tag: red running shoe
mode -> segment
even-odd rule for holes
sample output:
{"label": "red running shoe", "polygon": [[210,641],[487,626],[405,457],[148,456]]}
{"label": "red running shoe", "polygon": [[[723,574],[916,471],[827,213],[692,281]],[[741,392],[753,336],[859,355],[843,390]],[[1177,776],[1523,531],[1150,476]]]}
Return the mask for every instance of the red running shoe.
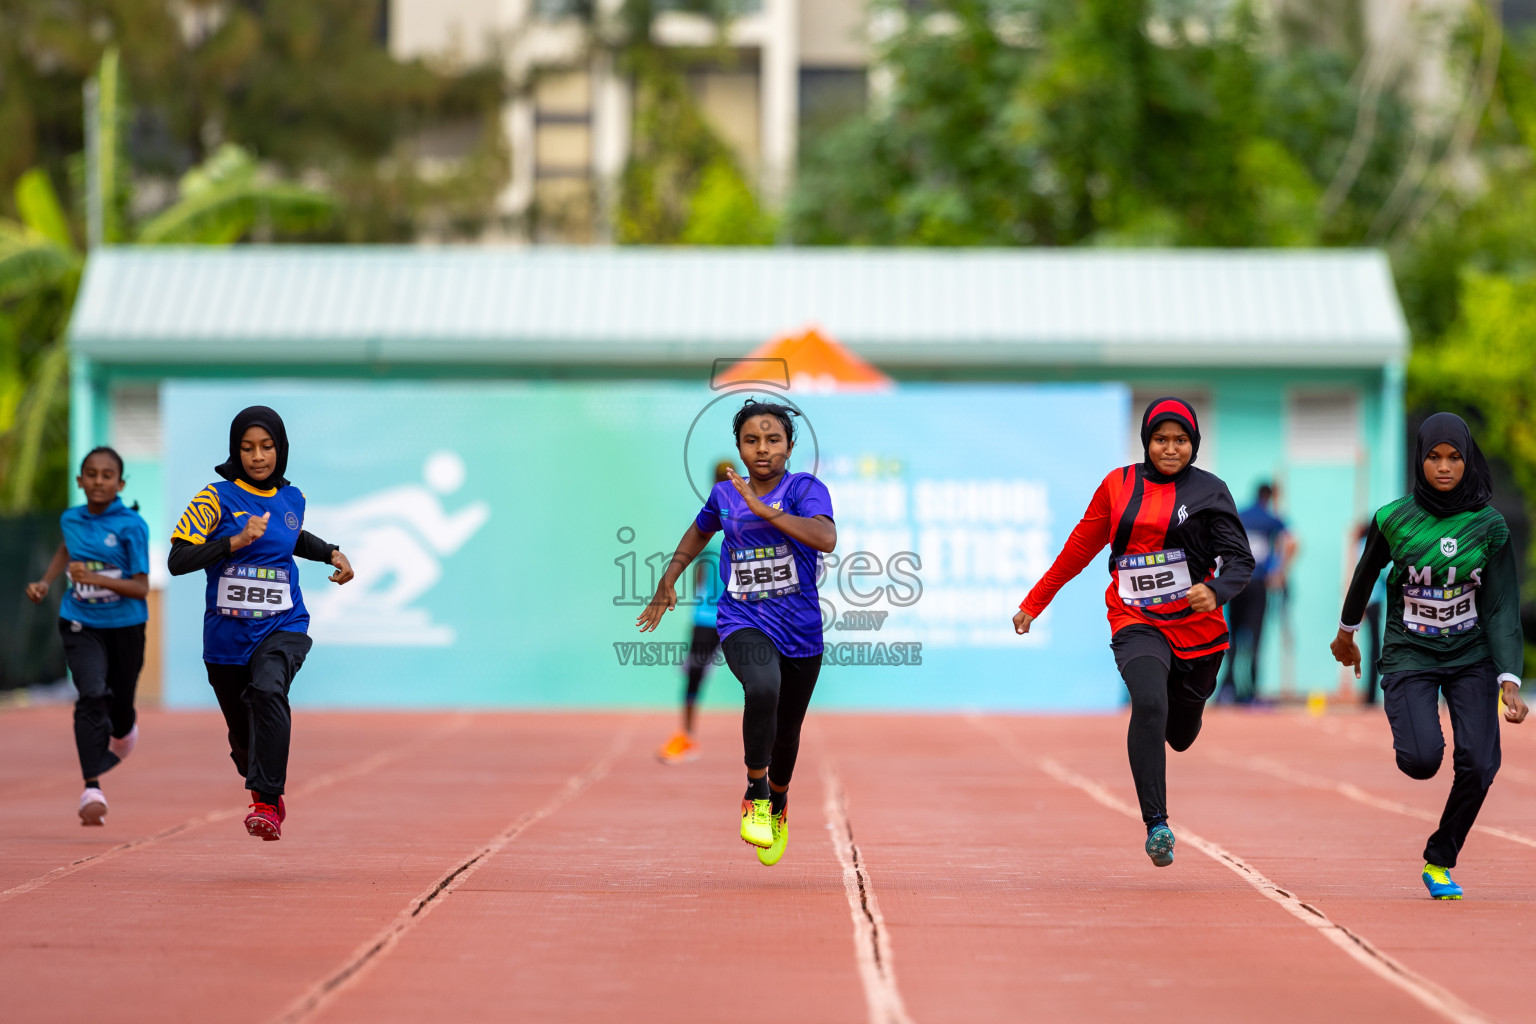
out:
{"label": "red running shoe", "polygon": [[280,808],[261,802],[255,802],[250,805],[252,809],[245,819],[245,825],[249,834],[267,841],[275,841],[281,838],[280,826],[282,818]]}
{"label": "red running shoe", "polygon": [[[276,807],[277,813],[277,818],[280,823],[284,821],[286,816],[286,811],[283,797],[279,795]],[[254,804],[260,802],[259,797],[256,791],[248,791]]]}

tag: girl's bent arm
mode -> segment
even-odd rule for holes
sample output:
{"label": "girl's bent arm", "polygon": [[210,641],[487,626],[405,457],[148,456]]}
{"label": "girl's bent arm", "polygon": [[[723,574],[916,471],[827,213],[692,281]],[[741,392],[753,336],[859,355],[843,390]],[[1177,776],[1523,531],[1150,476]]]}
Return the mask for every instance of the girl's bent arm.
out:
{"label": "girl's bent arm", "polygon": [[835,549],[837,536],[835,524],[830,517],[823,515],[808,518],[784,513],[774,515],[769,521],[782,532],[793,539],[820,552],[829,553]]}
{"label": "girl's bent arm", "polygon": [[1513,544],[1507,540],[1488,560],[1478,593],[1481,613],[1487,617],[1484,625],[1494,666],[1501,680],[1512,679],[1518,687],[1524,667],[1524,641],[1520,617],[1518,582]]}
{"label": "girl's bent arm", "polygon": [[713,534],[704,532],[693,522],[685,532],[658,583],[656,591],[648,605],[637,619],[637,624],[642,632],[653,630],[667,611],[675,607],[676,603],[675,583],[688,566],[707,545]]}
{"label": "girl's bent arm", "polygon": [[1213,514],[1210,524],[1210,534],[1217,554],[1222,558],[1219,575],[1205,584],[1212,592],[1219,606],[1227,603],[1247,586],[1255,568],[1255,562],[1244,530],[1239,519],[1224,513]]}
{"label": "girl's bent arm", "polygon": [[168,561],[168,569],[172,575],[184,575],[213,565],[230,557],[230,538],[227,536],[198,545],[183,539],[173,539]]}

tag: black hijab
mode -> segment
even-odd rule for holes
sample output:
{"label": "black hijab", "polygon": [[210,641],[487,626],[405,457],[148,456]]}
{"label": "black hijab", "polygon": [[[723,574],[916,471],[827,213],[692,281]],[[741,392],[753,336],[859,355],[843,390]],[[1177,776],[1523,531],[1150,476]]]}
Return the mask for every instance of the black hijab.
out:
{"label": "black hijab", "polygon": [[[1201,441],[1198,423],[1192,406],[1180,399],[1173,397],[1162,397],[1148,404],[1141,421],[1140,436],[1144,452],[1144,476],[1153,482],[1164,483],[1180,480],[1189,472],[1197,457]],[[1190,460],[1180,472],[1172,476],[1163,475],[1155,466],[1151,459],[1149,449],[1151,437],[1157,424],[1171,419],[1183,426],[1190,436],[1192,450]]]}
{"label": "black hijab", "polygon": [[[1424,421],[1419,430],[1415,449],[1413,497],[1423,510],[1440,519],[1486,506],[1492,495],[1491,472],[1465,421],[1455,414],[1442,412],[1434,414]],[[1465,465],[1463,476],[1454,488],[1445,492],[1437,490],[1425,477],[1423,462],[1431,450],[1440,443],[1448,443],[1461,454]]]}
{"label": "black hijab", "polygon": [[[275,411],[265,406],[251,406],[237,414],[230,427],[228,460],[214,468],[222,478],[231,481],[242,481],[253,488],[264,490],[286,486],[288,482],[284,477],[288,460],[289,446],[283,421]],[[250,478],[245,471],[240,456],[240,444],[245,431],[252,426],[260,426],[270,434],[275,444],[276,460],[273,472],[265,480],[259,481]]]}

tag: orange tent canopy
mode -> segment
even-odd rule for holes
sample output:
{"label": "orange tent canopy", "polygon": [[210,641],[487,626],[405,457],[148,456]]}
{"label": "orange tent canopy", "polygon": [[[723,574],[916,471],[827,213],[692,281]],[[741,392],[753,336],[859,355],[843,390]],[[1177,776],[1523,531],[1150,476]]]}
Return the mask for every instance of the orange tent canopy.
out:
{"label": "orange tent canopy", "polygon": [[787,366],[788,385],[794,390],[821,392],[847,390],[882,390],[895,386],[891,378],[813,326],[801,332],[783,335],[760,346],[728,369],[716,375],[712,386],[719,388],[733,383],[782,380]]}

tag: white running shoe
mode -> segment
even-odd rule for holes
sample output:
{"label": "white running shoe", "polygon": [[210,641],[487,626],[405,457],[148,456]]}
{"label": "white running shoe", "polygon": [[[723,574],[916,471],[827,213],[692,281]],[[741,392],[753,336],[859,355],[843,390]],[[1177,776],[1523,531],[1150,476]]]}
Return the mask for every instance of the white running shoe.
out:
{"label": "white running shoe", "polygon": [[83,826],[99,826],[103,825],[108,808],[105,796],[100,789],[93,787],[88,787],[83,792],[80,798],[78,813]]}
{"label": "white running shoe", "polygon": [[124,760],[132,753],[136,745],[139,732],[138,726],[136,723],[126,735],[120,738],[109,738],[109,750],[118,757],[119,761]]}

